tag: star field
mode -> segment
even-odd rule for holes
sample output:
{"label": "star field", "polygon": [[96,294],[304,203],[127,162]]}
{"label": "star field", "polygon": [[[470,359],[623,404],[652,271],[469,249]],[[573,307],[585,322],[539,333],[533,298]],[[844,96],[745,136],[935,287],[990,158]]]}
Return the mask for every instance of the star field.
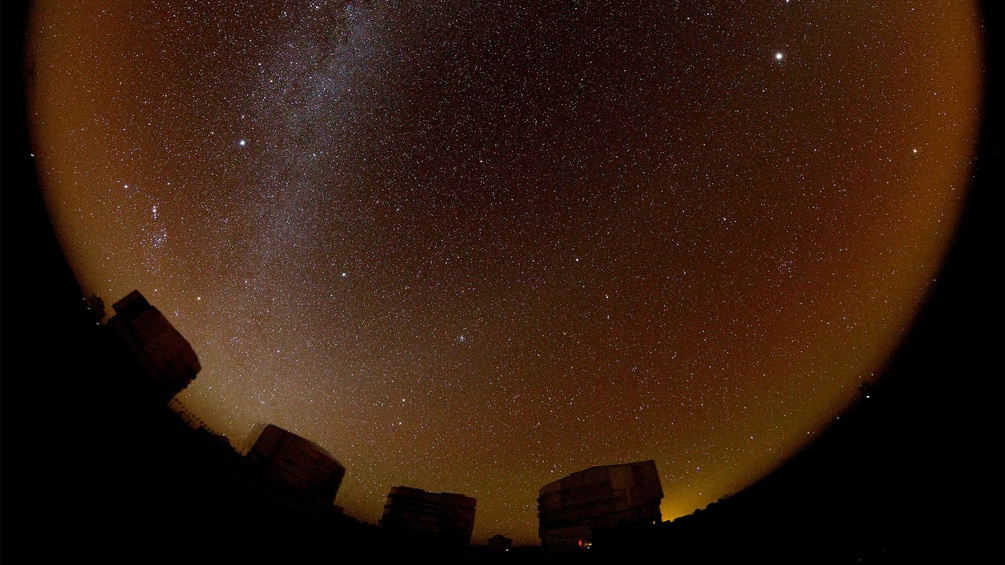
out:
{"label": "star field", "polygon": [[392,485],[462,493],[478,499],[474,542],[499,534],[536,544],[538,488],[588,466],[655,458],[664,489],[663,519],[684,515],[749,485],[807,443],[875,378],[925,296],[957,218],[976,126],[980,85],[975,8],[969,4],[787,1],[662,6],[593,2],[473,3],[315,2],[205,2],[159,6],[108,1],[102,9],[41,2],[35,6],[29,52],[36,78],[29,91],[36,159],[52,218],[82,287],[111,303],[136,288],[192,343],[204,369],[179,399],[241,450],[256,423],[274,423],[319,443],[348,469],[335,503],[374,523]]}

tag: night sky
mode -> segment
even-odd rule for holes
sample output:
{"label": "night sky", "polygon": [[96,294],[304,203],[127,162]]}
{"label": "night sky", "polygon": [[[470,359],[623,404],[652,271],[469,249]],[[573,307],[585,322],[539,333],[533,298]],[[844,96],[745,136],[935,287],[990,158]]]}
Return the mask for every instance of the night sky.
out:
{"label": "night sky", "polygon": [[462,493],[478,499],[474,542],[501,533],[520,543],[537,543],[536,497],[543,484],[589,466],[654,458],[664,487],[663,518],[671,520],[745,488],[808,442],[873,382],[927,295],[965,199],[980,110],[982,64],[976,6],[960,2],[775,2],[635,6],[595,2],[429,3],[221,2],[157,5],[38,3],[28,48],[28,100],[37,168],[54,224],[82,288],[110,303],[139,289],[192,344],[204,369],[178,399],[242,450],[255,424],[272,422],[318,443],[348,468],[336,502],[352,515],[375,523],[392,485]]}

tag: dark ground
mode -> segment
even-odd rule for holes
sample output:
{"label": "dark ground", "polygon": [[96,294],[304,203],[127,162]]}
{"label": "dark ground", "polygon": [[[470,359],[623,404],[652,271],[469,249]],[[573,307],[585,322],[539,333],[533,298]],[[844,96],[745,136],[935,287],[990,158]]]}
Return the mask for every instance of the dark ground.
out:
{"label": "dark ground", "polygon": [[[755,486],[693,515],[649,530],[602,539],[587,553],[561,558],[522,548],[506,554],[432,552],[447,561],[618,562],[634,556],[684,563],[778,562],[809,563],[1005,563],[1005,277],[1002,82],[1001,7],[989,14],[985,121],[972,187],[957,238],[923,312],[877,385],[811,447]],[[183,428],[168,413],[135,401],[110,369],[83,308],[80,293],[54,238],[34,177],[24,129],[20,90],[5,86],[17,83],[19,35],[10,27],[18,18],[4,6],[2,253],[2,534],[4,554],[74,559],[100,557],[109,562],[165,561],[205,555],[256,562],[277,559],[292,562],[319,557],[335,561],[417,559],[425,550],[393,544],[373,528],[333,516],[312,513],[271,496],[244,480],[229,462]]]}

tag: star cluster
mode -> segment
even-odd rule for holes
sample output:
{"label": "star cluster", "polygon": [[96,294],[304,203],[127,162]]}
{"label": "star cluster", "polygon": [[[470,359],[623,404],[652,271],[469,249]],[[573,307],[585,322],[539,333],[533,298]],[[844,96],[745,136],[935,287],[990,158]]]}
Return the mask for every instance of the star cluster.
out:
{"label": "star cluster", "polygon": [[29,87],[37,162],[54,222],[83,288],[113,302],[136,287],[148,297],[193,344],[204,369],[179,399],[242,449],[256,423],[274,423],[319,443],[348,468],[336,502],[350,514],[375,522],[393,485],[463,493],[478,499],[475,542],[500,533],[523,543],[536,543],[536,495],[544,483],[593,465],[655,458],[665,493],[664,520],[683,515],[747,486],[804,445],[875,377],[923,298],[957,218],[976,124],[980,81],[973,5],[798,2],[635,4],[588,2],[203,2],[180,4],[102,3],[103,7],[41,2],[34,9],[29,63],[37,76]]}

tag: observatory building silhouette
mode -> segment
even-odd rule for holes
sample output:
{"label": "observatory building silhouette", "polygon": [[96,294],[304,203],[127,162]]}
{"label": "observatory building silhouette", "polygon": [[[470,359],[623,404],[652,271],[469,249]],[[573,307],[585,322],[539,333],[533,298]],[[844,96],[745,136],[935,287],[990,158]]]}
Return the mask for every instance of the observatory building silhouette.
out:
{"label": "observatory building silhouette", "polygon": [[134,371],[142,375],[145,382],[138,384],[146,395],[158,402],[166,403],[193,381],[202,367],[191,345],[156,308],[150,305],[140,292],[134,290],[113,305],[116,314],[103,327],[116,346],[126,351],[120,358],[132,362]]}
{"label": "observatory building silhouette", "polygon": [[269,488],[295,500],[323,507],[332,507],[346,469],[325,450],[313,442],[270,423],[262,431],[245,457],[248,469]]}
{"label": "observatory building silhouette", "polygon": [[633,463],[592,467],[572,474],[543,486],[538,499],[539,521],[539,534],[543,548],[551,550],[562,550],[590,546],[595,535],[621,527],[661,522],[660,504],[663,493],[654,460]]}
{"label": "observatory building silhouette", "polygon": [[416,488],[404,486],[396,486],[389,492],[380,524],[381,528],[397,537],[437,544],[456,546],[469,546],[474,524],[476,499],[455,493],[432,493]]}

